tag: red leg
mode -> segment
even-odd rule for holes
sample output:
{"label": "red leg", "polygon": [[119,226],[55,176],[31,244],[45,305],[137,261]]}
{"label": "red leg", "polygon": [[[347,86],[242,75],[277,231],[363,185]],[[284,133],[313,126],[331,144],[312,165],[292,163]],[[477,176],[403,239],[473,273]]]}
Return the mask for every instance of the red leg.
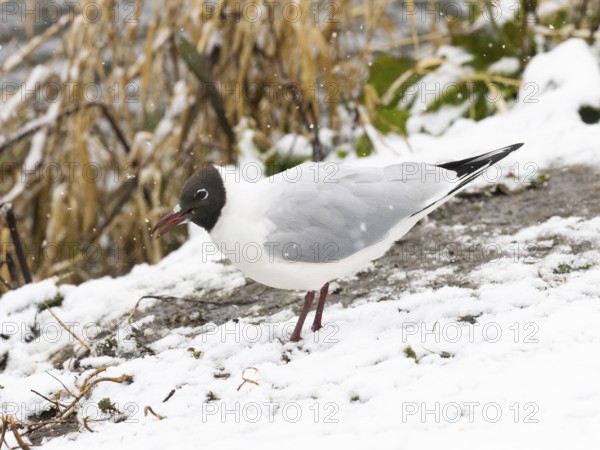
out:
{"label": "red leg", "polygon": [[320,289],[320,295],[316,310],[316,312],[313,324],[311,328],[313,332],[317,331],[322,328],[322,323],[321,323],[323,312],[324,307],[328,292],[329,283],[327,283]]}
{"label": "red leg", "polygon": [[315,291],[310,291],[306,293],[304,305],[297,322],[294,330],[291,336],[290,341],[294,342],[298,342],[301,338],[301,331],[307,315],[309,311],[315,297]]}

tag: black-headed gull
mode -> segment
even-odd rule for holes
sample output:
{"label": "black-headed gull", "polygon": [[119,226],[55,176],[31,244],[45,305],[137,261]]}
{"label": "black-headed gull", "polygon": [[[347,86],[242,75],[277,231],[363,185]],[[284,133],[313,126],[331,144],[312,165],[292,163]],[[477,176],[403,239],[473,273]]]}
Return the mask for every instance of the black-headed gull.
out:
{"label": "black-headed gull", "polygon": [[217,249],[227,257],[249,278],[273,288],[307,290],[303,307],[290,341],[299,341],[301,330],[318,289],[320,294],[312,330],[319,330],[330,281],[357,271],[381,256],[422,218],[452,197],[492,165],[523,145],[516,144],[459,161],[436,165],[420,163],[402,163],[381,167],[363,167],[332,163],[305,163],[268,178],[254,178],[238,169],[207,165],[190,177],[184,184],[178,205],[155,225],[152,231],[160,237],[181,223],[188,220],[207,230]]}

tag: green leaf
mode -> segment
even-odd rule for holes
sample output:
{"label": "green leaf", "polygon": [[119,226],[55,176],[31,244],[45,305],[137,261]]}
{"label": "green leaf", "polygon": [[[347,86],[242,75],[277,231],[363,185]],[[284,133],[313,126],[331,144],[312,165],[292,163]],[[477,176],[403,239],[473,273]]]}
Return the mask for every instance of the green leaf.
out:
{"label": "green leaf", "polygon": [[505,85],[501,87],[501,91],[502,95],[505,100],[516,100],[518,95],[519,89],[519,87],[514,85]]}
{"label": "green leaf", "polygon": [[398,58],[391,55],[384,54],[377,57],[370,67],[367,83],[373,86],[377,92],[379,96],[382,96],[389,88],[395,80],[408,70],[414,66],[414,60],[407,58]]}
{"label": "green leaf", "polygon": [[458,81],[443,87],[441,91],[435,96],[435,100],[431,103],[427,105],[427,112],[433,112],[439,110],[442,106],[447,105],[457,106],[463,103],[469,99],[469,89],[466,83],[462,81]]}
{"label": "green leaf", "polygon": [[564,26],[567,22],[568,18],[568,15],[566,10],[561,10],[556,13],[556,15],[550,20],[550,24],[556,29],[559,29]]}
{"label": "green leaf", "polygon": [[[369,73],[369,77],[366,83],[372,86],[380,97],[386,93],[393,83],[409,70],[413,69],[415,65],[415,61],[410,58],[399,58],[389,55],[380,55],[373,63],[370,67]],[[422,78],[423,74],[412,74],[395,90],[393,98],[387,104],[387,106],[395,106],[411,87],[413,86]]]}
{"label": "green leaf", "polygon": [[64,299],[64,297],[61,293],[57,293],[53,298],[45,302],[43,302],[37,305],[37,308],[39,312],[43,311],[49,307],[57,307],[61,306]]}
{"label": "green leaf", "polygon": [[381,106],[377,108],[376,115],[373,122],[374,126],[381,132],[386,134],[392,131],[401,135],[406,136],[407,134],[406,127],[406,123],[410,115],[409,111],[391,107]]}
{"label": "green leaf", "polygon": [[407,346],[403,351],[405,355],[407,358],[411,358],[417,361],[417,357],[416,353],[411,346]]}
{"label": "green leaf", "polygon": [[370,155],[373,151],[373,147],[371,142],[369,138],[366,134],[362,134],[356,141],[356,152],[357,156],[361,157],[365,157]]}
{"label": "green leaf", "polygon": [[473,55],[473,59],[466,64],[480,71],[485,71],[493,63],[499,60],[503,57],[520,57],[519,53],[521,36],[521,31],[518,25],[514,22],[508,21],[500,27],[496,26],[490,26],[481,29],[475,30],[468,34],[454,34],[451,39],[452,45],[463,47],[466,50]]}
{"label": "green leaf", "polygon": [[230,143],[234,144],[236,140],[234,132],[226,116],[225,109],[221,97],[215,88],[216,84],[212,76],[210,59],[198,53],[195,46],[189,41],[185,37],[181,36],[179,42],[179,51],[182,57],[189,69],[196,77],[200,84],[207,87],[206,92],[210,103],[216,115],[219,124],[225,133]]}
{"label": "green leaf", "polygon": [[106,414],[115,412],[117,410],[116,409],[114,405],[111,401],[109,397],[103,397],[98,403],[98,407],[102,413]]}

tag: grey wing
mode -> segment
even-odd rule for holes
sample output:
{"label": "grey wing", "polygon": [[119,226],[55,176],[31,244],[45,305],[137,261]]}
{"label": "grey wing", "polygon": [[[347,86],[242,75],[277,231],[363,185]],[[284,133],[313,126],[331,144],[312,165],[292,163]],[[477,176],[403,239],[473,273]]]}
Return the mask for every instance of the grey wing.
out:
{"label": "grey wing", "polygon": [[286,260],[308,262],[325,262],[343,259],[386,238],[392,230],[403,221],[410,222],[410,227],[419,219],[414,217],[429,207],[442,197],[454,186],[445,170],[437,166],[413,163],[404,163],[381,168],[353,168],[343,167],[335,176],[314,178],[315,171],[305,165],[300,181],[293,183],[287,182],[279,183],[280,198],[276,205],[266,213],[273,226],[267,237],[268,244],[275,250],[272,254]]}

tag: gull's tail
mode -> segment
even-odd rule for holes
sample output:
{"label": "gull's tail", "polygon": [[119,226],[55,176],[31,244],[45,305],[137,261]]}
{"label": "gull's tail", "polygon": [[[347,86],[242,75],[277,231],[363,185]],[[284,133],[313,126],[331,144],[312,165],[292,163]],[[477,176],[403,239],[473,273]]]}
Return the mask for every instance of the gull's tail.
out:
{"label": "gull's tail", "polygon": [[438,164],[438,167],[455,172],[457,177],[461,179],[457,186],[448,193],[448,196],[459,190],[481,174],[490,166],[501,160],[514,151],[525,145],[522,143],[518,143],[477,156],[457,161],[442,164]]}
{"label": "gull's tail", "polygon": [[477,156],[457,161],[436,165],[436,167],[455,173],[457,179],[451,183],[445,184],[441,192],[438,193],[427,206],[412,214],[411,217],[416,217],[417,220],[425,216],[462,190],[469,183],[482,174],[488,167],[501,160],[511,153],[521,147],[523,143],[518,143]]}

